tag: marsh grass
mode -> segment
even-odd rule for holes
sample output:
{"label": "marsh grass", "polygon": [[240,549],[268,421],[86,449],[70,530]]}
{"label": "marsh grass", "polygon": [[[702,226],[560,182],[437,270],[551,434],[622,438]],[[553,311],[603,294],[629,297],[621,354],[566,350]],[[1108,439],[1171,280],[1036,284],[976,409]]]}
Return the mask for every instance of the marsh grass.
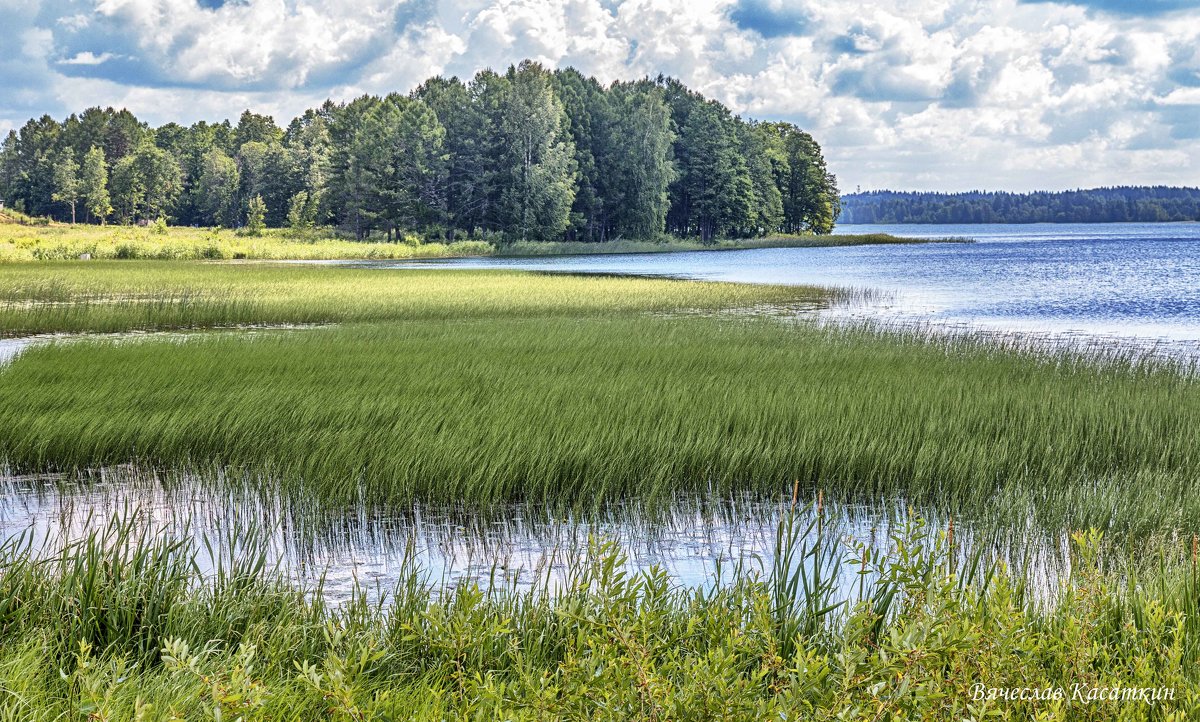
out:
{"label": "marsh grass", "polygon": [[503,313],[484,318],[426,319],[271,333],[124,344],[80,341],[30,348],[0,374],[0,453],[17,471],[70,470],[134,461],[163,468],[231,469],[330,504],[406,506],[415,501],[485,508],[520,500],[567,509],[592,509],[630,497],[664,505],[680,494],[721,496],[740,491],[774,494],[794,479],[847,501],[901,497],[919,506],[984,517],[1039,520],[1050,528],[1096,527],[1138,534],[1200,527],[1199,469],[1200,401],[1195,380],[1170,366],[1058,353],[1018,353],[971,340],[897,335],[860,328],[834,330],[755,319],[626,316],[523,316]]}
{"label": "marsh grass", "polygon": [[[0,264],[108,259],[131,260],[381,260],[427,259],[499,255],[510,256],[717,250],[788,247],[805,247],[932,242],[924,240],[901,238],[885,234],[771,236],[763,238],[723,240],[708,244],[668,236],[656,241],[619,240],[605,243],[562,242],[498,244],[485,240],[463,240],[451,242],[427,242],[413,236],[397,242],[356,241],[330,229],[296,231],[289,229],[268,229],[261,234],[252,236],[221,228],[103,226],[50,223],[24,217],[20,222],[4,222],[0,213]],[[961,243],[965,239],[944,239]]]}
{"label": "marsh grass", "polygon": [[[862,562],[871,574],[859,597],[833,604],[805,569],[827,553],[853,559],[829,540],[796,535],[786,518],[778,530],[781,555],[803,563],[777,566],[767,576],[740,569],[731,583],[707,590],[670,586],[662,569],[626,574],[620,547],[597,537],[570,564],[569,581],[562,589],[521,591],[489,582],[439,589],[413,567],[380,605],[359,594],[342,606],[323,605],[318,590],[293,588],[281,571],[265,566],[251,539],[222,572],[203,574],[196,559],[209,553],[198,542],[143,532],[129,519],[120,517],[75,539],[53,539],[40,546],[20,537],[0,546],[0,719],[206,720],[521,719],[963,719],[1025,719],[1048,710],[1072,719],[1187,718],[1196,710],[1200,630],[1193,617],[1197,590],[1196,562],[1167,554],[1158,570],[1143,578],[1117,577],[1100,565],[1100,533],[1075,534],[1073,571],[1055,605],[1041,610],[1028,604],[1021,582],[996,565],[979,574],[961,573],[950,552],[951,534],[913,517],[893,532],[886,554]],[[1146,687],[1174,689],[1172,700],[1124,704],[973,701],[973,684],[1000,687]]]}
{"label": "marsh grass", "polygon": [[208,263],[95,262],[0,266],[0,335],[66,332],[98,332],[279,324],[313,324],[370,321],[454,321],[489,318],[597,316],[747,308],[758,304],[821,307],[845,293],[808,287],[750,286],[726,283],[685,283],[663,279],[641,279],[607,276],[536,274],[507,271],[406,270],[257,263],[234,264]]}

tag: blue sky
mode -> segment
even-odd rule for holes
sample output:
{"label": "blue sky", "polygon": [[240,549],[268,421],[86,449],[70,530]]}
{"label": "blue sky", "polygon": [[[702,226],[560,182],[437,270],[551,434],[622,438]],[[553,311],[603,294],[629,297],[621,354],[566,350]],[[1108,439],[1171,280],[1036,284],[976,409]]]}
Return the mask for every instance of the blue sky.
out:
{"label": "blue sky", "polygon": [[1135,183],[1200,185],[1200,0],[880,0],[462,0],[118,0],[0,0],[0,133],[44,112],[58,117],[94,105],[126,107],[153,124],[236,117],[245,107],[272,114],[281,122],[329,97],[343,101],[365,92],[406,91],[433,73],[469,75],[530,57],[555,67],[574,66],[605,81],[669,73],[748,117],[791,120],[810,130],[822,144],[843,189],[1050,189]]}

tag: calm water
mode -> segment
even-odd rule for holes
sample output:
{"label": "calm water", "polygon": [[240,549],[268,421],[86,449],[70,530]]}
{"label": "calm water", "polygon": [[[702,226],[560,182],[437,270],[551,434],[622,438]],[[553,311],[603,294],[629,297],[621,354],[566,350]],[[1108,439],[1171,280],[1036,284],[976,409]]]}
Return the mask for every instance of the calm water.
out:
{"label": "calm water", "polygon": [[[891,292],[887,300],[860,310],[863,315],[890,320],[1001,331],[1126,339],[1200,347],[1200,223],[1173,224],[1084,224],[839,226],[838,233],[883,232],[918,238],[967,237],[977,242],[969,244],[936,244],[561,257],[529,259],[462,259],[435,263],[458,267],[499,267],[554,271],[667,275],[698,279],[759,283],[809,284],[878,289]],[[377,265],[412,267],[412,263]]]}
{"label": "calm water", "polygon": [[[358,589],[374,600],[415,572],[437,591],[473,582],[485,588],[493,584],[521,591],[560,588],[567,580],[568,567],[584,557],[592,540],[615,542],[626,556],[625,570],[634,574],[658,566],[674,584],[706,589],[734,579],[735,569],[766,575],[774,565],[779,520],[789,507],[787,499],[771,502],[748,498],[680,500],[668,514],[650,517],[637,508],[616,508],[596,519],[550,518],[526,505],[514,505],[490,517],[465,516],[419,506],[400,514],[352,512],[344,514],[297,508],[268,493],[244,493],[187,476],[174,475],[169,479],[120,467],[97,472],[84,482],[63,477],[0,477],[0,542],[32,534],[36,546],[51,556],[63,541],[102,531],[113,519],[126,519],[162,535],[194,540],[200,570],[207,572],[222,562],[207,551],[262,549],[269,563],[309,590],[320,581],[326,602],[344,602]],[[829,505],[825,510],[825,573],[838,575],[840,594],[850,599],[859,586],[859,545],[869,548],[874,558],[883,559],[895,552],[892,537],[907,514],[902,503],[883,505]],[[956,556],[965,563],[977,546],[1026,577],[1038,598],[1051,599],[1071,564],[1064,536],[993,530],[978,538],[960,520],[956,536]],[[931,512],[926,543],[931,543],[946,526]],[[812,505],[797,505],[801,529],[814,519]],[[803,536],[806,546],[817,543],[816,533]],[[257,535],[257,541],[247,544],[246,529]]]}

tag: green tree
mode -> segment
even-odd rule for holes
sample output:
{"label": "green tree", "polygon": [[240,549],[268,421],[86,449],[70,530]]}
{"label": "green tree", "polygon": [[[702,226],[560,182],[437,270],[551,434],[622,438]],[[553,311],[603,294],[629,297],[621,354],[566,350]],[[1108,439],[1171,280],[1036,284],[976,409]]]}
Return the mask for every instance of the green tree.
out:
{"label": "green tree", "polygon": [[213,146],[204,156],[201,171],[193,190],[195,196],[194,205],[199,213],[199,220],[206,225],[222,225],[230,227],[235,226],[239,215],[238,193],[239,189],[239,171],[237,163],[220,149]]}
{"label": "green tree", "polygon": [[93,145],[85,154],[80,177],[80,195],[91,218],[98,219],[103,225],[113,210],[108,189],[108,174],[103,148]]}
{"label": "green tree", "polygon": [[663,232],[670,204],[669,189],[677,175],[673,158],[674,135],[670,111],[664,102],[661,90],[649,83],[615,84],[609,91],[609,103],[612,110],[606,154],[601,156],[601,172],[607,186],[605,215],[611,233],[632,238],[651,238]]}
{"label": "green tree", "polygon": [[786,161],[781,167],[777,182],[781,190],[784,215],[782,227],[786,232],[795,233],[807,231],[815,233],[830,233],[840,212],[840,199],[835,178],[828,170],[820,148],[812,136],[789,123],[769,123],[762,126],[782,139]]}
{"label": "green tree", "polygon": [[53,200],[63,203],[69,206],[71,214],[71,223],[76,224],[76,206],[80,197],[79,167],[71,151],[67,150],[60,153],[54,165],[54,191],[52,195]]}
{"label": "green tree", "polygon": [[743,231],[743,235],[752,236],[765,235],[780,231],[784,216],[783,200],[777,176],[787,163],[784,145],[779,137],[761,124],[744,124],[739,127],[742,155],[745,160],[751,181],[751,188],[749,224]]}
{"label": "green tree", "polygon": [[247,218],[245,228],[245,234],[253,236],[260,236],[265,228],[265,224],[264,220],[267,212],[267,207],[261,196],[256,195],[247,203]]}
{"label": "green tree", "polygon": [[289,200],[288,219],[288,225],[292,230],[301,231],[310,229],[315,225],[317,210],[317,204],[309,195],[308,191],[299,191]]}
{"label": "green tree", "polygon": [[120,159],[113,167],[111,181],[112,201],[119,217],[127,223],[145,219],[153,220],[169,215],[181,191],[182,179],[178,164],[170,154],[150,143],[143,143],[136,151]]}
{"label": "green tree", "polygon": [[724,106],[688,91],[675,81],[669,81],[668,97],[674,96],[673,111],[680,128],[675,144],[675,153],[680,172],[671,190],[672,206],[669,215],[669,225],[679,236],[697,235],[706,243],[724,235],[737,234],[752,226],[753,184],[740,144],[738,122]]}
{"label": "green tree", "polygon": [[500,129],[506,151],[507,172],[501,198],[501,218],[510,238],[520,240],[557,240],[570,224],[570,213],[575,194],[576,165],[574,145],[567,131],[567,120],[561,104],[551,90],[548,73],[538,64],[526,61],[516,68],[510,68],[507,77],[511,86],[503,102],[503,118]]}
{"label": "green tree", "polygon": [[453,238],[457,229],[469,233],[486,227],[494,206],[497,179],[495,145],[496,133],[491,115],[485,111],[497,94],[497,87],[507,85],[506,81],[490,71],[482,71],[469,88],[457,78],[432,77],[414,91],[413,97],[420,100],[433,111],[444,130],[445,171],[439,180],[443,188],[437,193],[441,222],[446,224],[449,237]]}
{"label": "green tree", "polygon": [[326,216],[326,197],[330,174],[332,145],[329,130],[329,121],[327,113],[310,109],[292,121],[285,135],[285,144],[292,156],[298,185],[288,202],[289,212],[291,208],[291,200],[302,191],[305,195],[305,213],[310,217],[313,225],[323,222]]}
{"label": "green tree", "polygon": [[280,142],[283,138],[283,132],[275,123],[271,116],[256,114],[246,109],[241,115],[235,131],[235,145],[239,149],[247,143],[254,142],[269,144],[273,142]]}
{"label": "green tree", "polygon": [[574,239],[588,241],[601,241],[606,239],[611,223],[609,212],[614,207],[610,200],[619,186],[611,176],[607,161],[611,157],[612,123],[608,93],[595,79],[586,77],[572,67],[553,73],[552,85],[556,95],[562,104],[567,118],[567,126],[575,151],[574,159],[577,170],[577,183],[568,235]]}

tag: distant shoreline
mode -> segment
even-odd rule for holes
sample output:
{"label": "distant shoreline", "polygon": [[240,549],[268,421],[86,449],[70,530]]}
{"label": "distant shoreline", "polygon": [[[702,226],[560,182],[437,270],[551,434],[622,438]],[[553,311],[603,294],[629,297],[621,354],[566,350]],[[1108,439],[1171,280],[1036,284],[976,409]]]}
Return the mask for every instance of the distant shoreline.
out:
{"label": "distant shoreline", "polygon": [[931,239],[906,237],[883,233],[862,234],[834,234],[815,236],[775,236],[751,239],[723,240],[708,244],[691,241],[652,242],[648,241],[611,241],[599,243],[565,242],[537,243],[519,243],[499,248],[492,256],[497,257],[528,257],[574,255],[595,255],[744,250],[775,248],[818,248],[872,245],[905,245],[939,243],[974,243],[973,238],[951,237]]}

